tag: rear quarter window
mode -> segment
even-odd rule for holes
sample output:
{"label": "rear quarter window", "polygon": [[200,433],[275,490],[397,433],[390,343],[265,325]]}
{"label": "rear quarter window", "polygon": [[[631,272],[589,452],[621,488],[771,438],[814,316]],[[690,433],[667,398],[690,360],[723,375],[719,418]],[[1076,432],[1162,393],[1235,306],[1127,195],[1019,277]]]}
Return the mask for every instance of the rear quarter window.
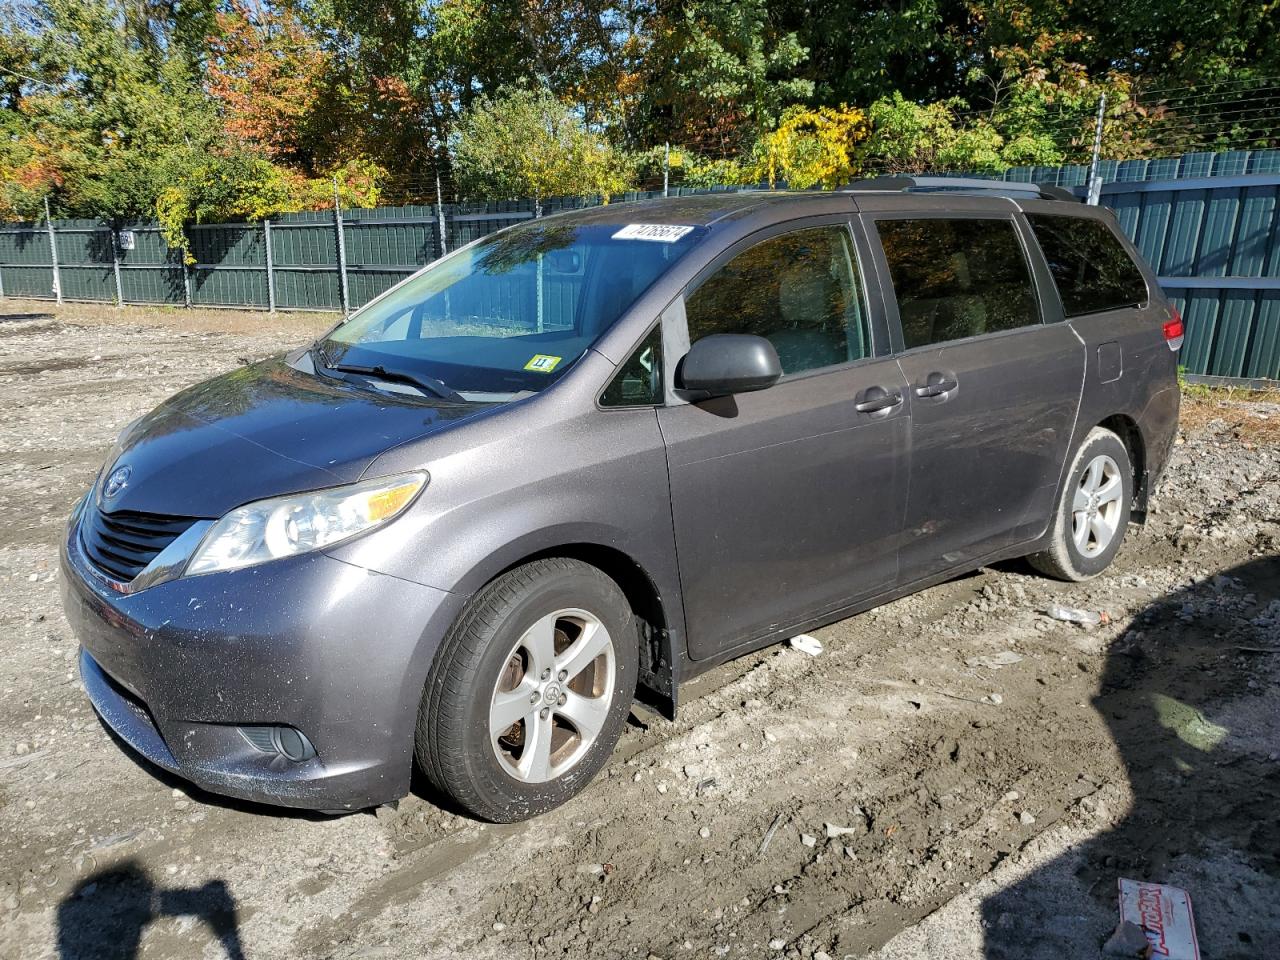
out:
{"label": "rear quarter window", "polygon": [[1114,233],[1104,222],[1089,218],[1044,214],[1028,214],[1027,218],[1045,256],[1068,318],[1145,304],[1149,297],[1145,278]]}

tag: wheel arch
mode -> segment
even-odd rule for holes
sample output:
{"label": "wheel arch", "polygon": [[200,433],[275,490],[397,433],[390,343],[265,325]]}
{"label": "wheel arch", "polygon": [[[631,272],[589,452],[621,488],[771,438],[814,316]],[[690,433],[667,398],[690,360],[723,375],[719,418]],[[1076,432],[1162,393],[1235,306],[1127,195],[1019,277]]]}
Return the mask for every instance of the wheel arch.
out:
{"label": "wheel arch", "polygon": [[1149,492],[1146,439],[1137,421],[1125,414],[1112,414],[1095,425],[1110,431],[1118,436],[1128,452],[1133,472],[1133,482],[1132,519],[1140,523],[1145,523]]}
{"label": "wheel arch", "polygon": [[615,582],[628,601],[637,618],[640,661],[637,696],[657,706],[668,716],[673,716],[677,700],[674,673],[676,635],[682,633],[673,618],[679,616],[679,598],[664,598],[655,578],[642,562],[620,547],[593,539],[579,537],[540,545],[535,541],[510,545],[517,548],[489,558],[474,569],[465,581],[467,594],[474,596],[482,587],[508,572],[529,562],[556,557],[577,560],[598,569]]}

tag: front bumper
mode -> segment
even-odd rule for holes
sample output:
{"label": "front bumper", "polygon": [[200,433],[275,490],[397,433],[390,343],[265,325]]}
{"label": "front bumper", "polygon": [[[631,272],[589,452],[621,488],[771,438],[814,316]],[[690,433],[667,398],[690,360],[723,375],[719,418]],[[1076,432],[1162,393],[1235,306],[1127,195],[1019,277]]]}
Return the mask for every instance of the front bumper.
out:
{"label": "front bumper", "polygon": [[[65,612],[82,646],[80,665],[85,690],[103,721],[145,759],[214,793],[306,809],[360,809],[403,797],[409,790],[417,710],[431,658],[463,603],[457,595],[369,571],[316,552],[237,571],[176,579],[124,596],[102,583],[82,554],[74,521],[62,546],[62,587]],[[303,732],[317,750],[313,758],[299,762],[254,747],[238,728],[284,724]]]}

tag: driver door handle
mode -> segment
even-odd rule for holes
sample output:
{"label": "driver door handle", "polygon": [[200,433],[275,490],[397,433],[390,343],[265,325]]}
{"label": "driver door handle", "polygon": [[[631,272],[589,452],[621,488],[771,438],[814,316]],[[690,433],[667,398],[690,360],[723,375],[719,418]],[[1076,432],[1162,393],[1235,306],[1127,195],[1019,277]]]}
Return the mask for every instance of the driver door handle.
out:
{"label": "driver door handle", "polygon": [[855,411],[866,413],[886,410],[901,404],[903,400],[902,395],[895,391],[881,394],[856,403],[855,404]]}

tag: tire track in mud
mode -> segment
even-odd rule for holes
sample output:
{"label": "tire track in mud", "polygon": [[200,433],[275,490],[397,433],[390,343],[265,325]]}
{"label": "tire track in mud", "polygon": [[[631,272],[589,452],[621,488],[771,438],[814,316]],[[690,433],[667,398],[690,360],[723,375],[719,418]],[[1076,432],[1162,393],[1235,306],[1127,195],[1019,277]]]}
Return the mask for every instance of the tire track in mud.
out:
{"label": "tire track in mud", "polygon": [[[773,939],[793,940],[835,917],[858,916],[873,941],[895,933],[903,917],[926,914],[969,876],[979,876],[1020,842],[1006,839],[948,857],[958,838],[982,826],[999,834],[991,812],[1012,785],[1044,778],[1045,771],[1020,759],[1025,750],[1008,749],[997,726],[985,716],[996,707],[939,696],[940,685],[913,683],[898,671],[907,642],[886,645],[879,624],[861,617],[821,632],[828,652],[816,659],[775,647],[735,676],[713,678],[714,688],[687,703],[678,722],[626,738],[604,781],[588,791],[594,808],[621,806],[623,813],[588,826],[589,841],[575,842],[580,805],[542,819],[539,838],[524,851],[519,865],[546,877],[585,878],[585,883],[559,883],[566,907],[548,922],[502,894],[488,897],[489,924],[477,920],[472,931],[497,923],[530,931],[532,943],[554,953],[609,942],[610,901],[621,901],[624,915],[631,896],[617,896],[618,886],[683,889],[692,874],[701,898],[664,900],[650,922],[627,914],[627,938],[609,948],[623,954],[622,943],[654,949],[680,948],[685,937],[703,948],[738,942],[757,950]],[[941,621],[1001,574],[987,571],[898,603],[917,608],[922,622]],[[633,843],[636,790],[642,788],[661,829],[688,838],[671,849]],[[708,861],[687,857],[699,824],[709,824],[714,842],[721,823],[733,818],[735,832]],[[923,892],[912,885],[909,875],[923,862],[940,869],[948,860],[947,877]],[[900,723],[893,711],[927,709],[931,718],[910,717],[911,735],[903,741],[881,737]],[[466,868],[487,875],[510,855],[494,843]],[[939,678],[947,689],[965,689],[976,702],[983,693],[960,685],[983,682],[962,670]],[[779,814],[784,820],[765,858],[758,854],[759,839]],[[323,955],[333,938],[327,929],[298,945]],[[561,933],[584,908],[596,932]],[[925,826],[945,806],[942,841]],[[709,944],[697,930],[714,931],[719,924],[724,944]],[[825,823],[853,829],[839,838],[825,837]],[[833,708],[797,716],[797,707],[825,703]],[[859,746],[850,746],[847,727],[861,727]],[[698,783],[716,780],[711,792],[698,795]],[[898,690],[886,711],[884,689]],[[803,831],[813,831],[813,848],[801,841]],[[655,778],[668,789],[657,795]],[[603,897],[592,912],[591,896]],[[961,721],[970,728],[957,738]],[[479,949],[484,937],[467,942]]]}

